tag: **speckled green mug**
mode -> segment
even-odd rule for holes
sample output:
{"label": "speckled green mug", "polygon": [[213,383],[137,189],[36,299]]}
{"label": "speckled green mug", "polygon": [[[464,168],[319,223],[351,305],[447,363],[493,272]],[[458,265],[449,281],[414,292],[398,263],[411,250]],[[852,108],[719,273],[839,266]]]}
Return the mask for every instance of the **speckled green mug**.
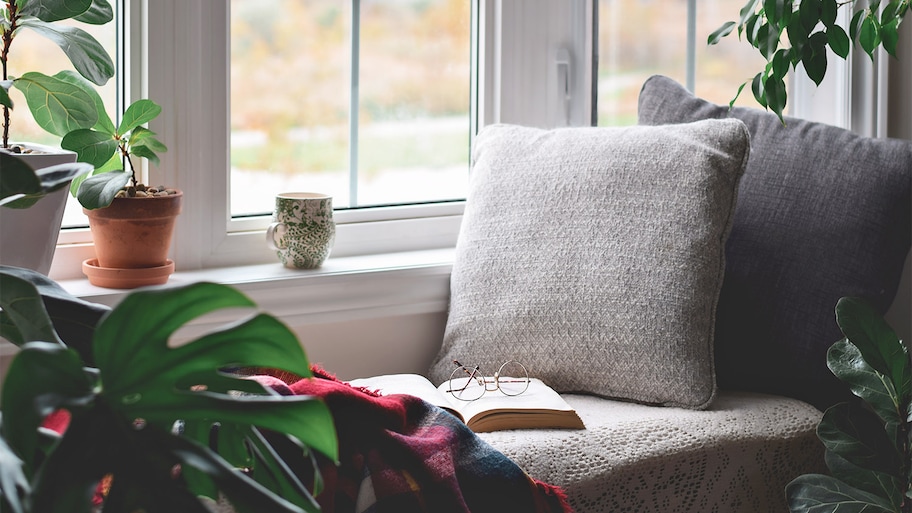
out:
{"label": "speckled green mug", "polygon": [[266,238],[268,246],[275,251],[283,265],[290,268],[311,269],[321,266],[331,252],[335,235],[335,229],[331,196],[319,193],[301,192],[291,192],[277,195],[273,221],[267,229]]}

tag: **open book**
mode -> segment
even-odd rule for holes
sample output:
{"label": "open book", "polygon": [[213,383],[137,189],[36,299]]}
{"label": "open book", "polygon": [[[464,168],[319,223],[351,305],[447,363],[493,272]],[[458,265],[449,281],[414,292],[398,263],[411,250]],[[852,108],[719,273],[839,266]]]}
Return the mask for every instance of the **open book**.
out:
{"label": "open book", "polygon": [[472,401],[460,401],[447,392],[449,383],[445,382],[438,388],[424,377],[416,374],[394,374],[351,380],[350,385],[379,391],[382,395],[405,394],[416,396],[451,412],[475,432],[486,432],[510,429],[533,428],[560,428],[585,429],[584,424],[572,407],[555,391],[540,380],[532,378],[526,392],[516,396],[507,396],[496,390],[487,392],[479,399]]}

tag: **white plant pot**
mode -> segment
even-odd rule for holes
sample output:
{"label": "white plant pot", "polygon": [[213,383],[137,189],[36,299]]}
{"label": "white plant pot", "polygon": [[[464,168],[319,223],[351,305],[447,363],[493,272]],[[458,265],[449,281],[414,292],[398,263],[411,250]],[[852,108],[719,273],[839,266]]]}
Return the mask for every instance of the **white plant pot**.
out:
{"label": "white plant pot", "polygon": [[[16,209],[0,206],[0,264],[28,268],[46,275],[50,270],[69,190],[68,186],[62,188],[44,197],[27,209]],[[16,154],[35,170],[59,164],[75,162],[77,155],[73,152],[52,147],[34,144],[23,144],[29,148],[39,151],[40,153]]]}

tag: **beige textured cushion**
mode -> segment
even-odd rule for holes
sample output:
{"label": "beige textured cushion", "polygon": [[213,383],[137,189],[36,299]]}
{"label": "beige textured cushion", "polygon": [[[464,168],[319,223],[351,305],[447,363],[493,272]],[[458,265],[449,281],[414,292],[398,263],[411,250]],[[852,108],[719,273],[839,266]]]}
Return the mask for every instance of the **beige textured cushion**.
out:
{"label": "beige textured cushion", "polygon": [[586,426],[587,430],[515,430],[478,434],[481,438],[512,459],[532,476],[564,488],[576,513],[618,512],[667,513],[713,512],[726,513],[767,513],[788,511],[784,490],[786,484],[801,474],[825,472],[822,447],[814,432],[822,413],[809,405],[795,399],[743,392],[721,391],[711,407],[704,411],[652,407],[585,396],[569,395],[564,397],[578,411]]}
{"label": "beige textured cushion", "polygon": [[525,364],[529,372],[561,392],[583,392],[653,404],[705,408],[715,394],[712,346],[715,311],[724,268],[724,245],[731,223],[737,188],[749,154],[749,135],[743,123],[737,120],[711,120],[683,125],[656,127],[538,129],[503,125],[489,126],[476,138],[470,190],[452,272],[450,310],[443,345],[428,374],[437,384],[449,378],[454,358],[492,373],[505,361],[513,358]]}

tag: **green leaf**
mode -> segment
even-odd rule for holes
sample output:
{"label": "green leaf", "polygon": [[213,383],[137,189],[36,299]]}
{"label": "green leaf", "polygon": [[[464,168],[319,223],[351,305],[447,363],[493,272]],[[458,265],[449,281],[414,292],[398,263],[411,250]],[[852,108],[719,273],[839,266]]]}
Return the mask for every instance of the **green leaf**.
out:
{"label": "green leaf", "polygon": [[[10,341],[19,346],[34,341],[54,342],[63,346],[54,328],[37,288],[30,282],[22,277],[6,271],[8,267],[3,267],[0,273],[0,307],[15,328],[18,336]],[[8,336],[4,331],[3,336]]]}
{"label": "green leaf", "polygon": [[885,473],[863,469],[851,463],[843,457],[828,451],[825,456],[827,466],[834,477],[851,486],[889,500],[894,510],[898,511],[902,502],[902,484],[898,478]]}
{"label": "green leaf", "polygon": [[735,95],[729,103],[729,107],[731,110],[734,106],[734,104],[742,92],[744,88],[747,84],[748,82],[746,81],[740,85]]}
{"label": "green leaf", "polygon": [[95,125],[91,127],[92,129],[109,134],[113,137],[115,134],[115,129],[114,125],[106,111],[102,100],[95,88],[90,82],[76,72],[70,70],[66,70],[58,73],[54,76],[66,82],[78,86],[87,94],[92,98],[95,104],[98,121]]}
{"label": "green leaf", "polygon": [[784,80],[771,76],[764,82],[764,90],[766,98],[766,103],[769,109],[773,111],[779,117],[780,122],[784,122],[782,113],[785,107],[787,100],[787,94],[786,87]]}
{"label": "green leaf", "polygon": [[865,9],[860,9],[854,14],[849,26],[849,37],[852,42],[856,41],[862,24],[864,20],[865,13]]}
{"label": "green leaf", "polygon": [[898,33],[898,27],[900,22],[900,18],[895,18],[881,26],[881,31],[880,31],[882,43],[885,50],[894,57],[897,57],[897,48],[899,36]]}
{"label": "green leaf", "polygon": [[739,24],[742,25],[746,24],[746,23],[751,16],[755,14],[756,7],[760,0],[748,0],[746,4],[743,6],[739,12],[740,18]]}
{"label": "green leaf", "polygon": [[827,55],[826,51],[827,39],[827,35],[822,32],[815,32],[809,39],[803,50],[801,61],[809,78],[810,78],[819,86],[825,76],[827,68]]}
{"label": "green leaf", "polygon": [[898,10],[902,2],[898,0],[893,0],[886,5],[881,13],[881,27],[887,24],[891,21],[895,19],[898,21],[903,17],[901,16],[897,16]]}
{"label": "green leaf", "polygon": [[19,2],[23,4],[19,13],[23,16],[32,16],[46,22],[52,22],[76,17],[86,12],[92,4],[92,0],[32,0],[25,2]]}
{"label": "green leaf", "polygon": [[818,438],[822,441],[827,450],[835,453],[855,465],[864,469],[895,475],[899,474],[901,466],[901,457],[892,442],[888,437],[879,418],[872,412],[852,403],[841,403],[827,409],[817,429]]}
{"label": "green leaf", "polygon": [[786,30],[789,41],[792,46],[792,55],[793,63],[796,62],[796,58],[799,58],[808,39],[809,35],[808,31],[806,30],[798,17],[793,17]]}
{"label": "green leaf", "polygon": [[782,80],[787,76],[791,62],[790,56],[790,51],[786,49],[781,49],[777,51],[772,60],[772,64],[771,68],[772,74],[771,76],[777,79]]}
{"label": "green leaf", "polygon": [[58,409],[85,406],[93,399],[92,385],[83,369],[81,361],[77,353],[58,344],[43,342],[31,342],[23,345],[9,367],[2,391],[2,411],[4,419],[15,419],[15,423],[6,421],[3,425],[3,436],[24,462],[26,469],[34,470],[39,427],[45,417]]}
{"label": "green leaf", "polygon": [[145,145],[141,145],[143,144],[132,147],[131,152],[132,154],[142,158],[145,158],[157,165],[161,162],[157,154]]}
{"label": "green leaf", "polygon": [[[4,85],[0,87],[0,105],[12,109],[13,107],[13,103],[8,93],[7,86],[6,88],[4,83]],[[13,83],[9,81],[4,82],[11,84]]]}
{"label": "green leaf", "polygon": [[835,54],[846,60],[851,44],[848,36],[843,28],[838,25],[834,24],[826,30],[828,44]]}
{"label": "green leaf", "polygon": [[912,396],[912,366],[906,346],[900,341],[897,335],[870,303],[857,298],[842,298],[836,304],[836,321],[846,338],[858,348],[868,364],[891,380],[902,402],[909,401]]}
{"label": "green leaf", "polygon": [[35,72],[29,72],[15,80],[14,86],[23,92],[30,110],[36,122],[45,130],[55,135],[63,136],[70,131],[95,125],[98,119],[95,105],[91,97],[79,88],[56,77],[51,77]]}
{"label": "green leaf", "polygon": [[57,24],[52,24],[37,20],[29,19],[22,22],[21,26],[35,31],[56,44],[62,49],[78,72],[87,79],[99,86],[103,85],[115,74],[115,68],[112,60],[102,45],[93,37],[83,30],[76,27]]}
{"label": "green leaf", "polygon": [[837,18],[838,8],[837,0],[822,0],[820,4],[821,11],[820,14],[820,20],[824,25],[828,29],[834,26]]}
{"label": "green leaf", "polygon": [[[96,167],[91,176],[94,176],[115,171],[123,171],[123,159],[118,151],[106,163],[99,167]],[[76,178],[71,182],[70,189],[71,195],[78,198],[78,192],[81,185],[90,175],[83,175]],[[86,200],[88,204],[101,202],[101,198],[95,197],[92,201]],[[92,208],[98,208],[109,205],[111,201],[108,201]]]}
{"label": "green leaf", "polygon": [[752,92],[756,101],[765,108],[767,107],[767,102],[763,82],[763,74],[761,73],[756,74],[751,83]]}
{"label": "green leaf", "polygon": [[786,492],[790,511],[796,513],[800,512],[811,513],[894,513],[890,503],[875,495],[852,487],[832,477],[818,474],[806,474],[795,479],[787,485]]}
{"label": "green leaf", "polygon": [[763,56],[769,61],[772,57],[778,48],[779,34],[778,28],[773,25],[764,23],[760,26],[757,33],[757,46]]}
{"label": "green leaf", "polygon": [[[22,461],[9,446],[4,438],[0,437],[0,510],[15,513],[26,513],[23,502],[31,487],[25,474]],[[2,422],[0,422],[0,431],[2,431]]]}
{"label": "green leaf", "polygon": [[879,45],[881,41],[880,28],[876,18],[872,15],[870,15],[865,17],[861,24],[859,35],[859,42],[861,45],[863,50],[873,59],[873,53]]}
{"label": "green leaf", "polygon": [[103,25],[113,20],[113,10],[110,4],[107,0],[93,0],[89,9],[82,14],[74,18],[78,21],[89,24],[98,25]]}
{"label": "green leaf", "polygon": [[[69,347],[79,352],[85,365],[94,366],[94,359],[91,355],[91,342],[95,327],[99,319],[111,309],[107,306],[89,302],[71,295],[56,282],[44,275],[32,270],[6,266],[0,266],[0,275],[6,275],[26,281],[34,286],[41,298],[58,337]],[[1,330],[0,335],[7,336]]]}
{"label": "green leaf", "polygon": [[0,176],[0,205],[4,204],[8,198],[15,199],[18,195],[39,193],[41,190],[41,184],[39,179],[33,170],[24,161],[5,151],[0,151],[0,168],[4,169]]}
{"label": "green leaf", "polygon": [[714,45],[718,43],[721,39],[731,33],[737,23],[730,21],[724,24],[716,30],[708,37],[707,42],[708,45]]}
{"label": "green leaf", "polygon": [[80,204],[85,208],[90,210],[105,207],[111,204],[118,191],[122,189],[131,178],[131,173],[127,172],[106,172],[106,173],[95,175],[85,180],[81,183],[77,192],[77,198]]}
{"label": "green leaf", "polygon": [[758,14],[752,14],[744,25],[745,33],[745,37],[752,46],[758,47],[758,34],[761,23],[760,24],[761,18]]}
{"label": "green leaf", "polygon": [[136,127],[131,133],[128,143],[131,148],[134,147],[143,146],[154,152],[167,152],[167,147],[155,137],[156,136],[155,132],[143,127]]}
{"label": "green leaf", "polygon": [[142,99],[136,101],[128,107],[117,130],[117,135],[124,135],[135,128],[150,121],[159,115],[161,111],[161,107],[153,101],[146,99]]}
{"label": "green leaf", "polygon": [[90,129],[80,129],[67,133],[61,141],[61,147],[68,150],[76,152],[78,161],[89,163],[95,168],[101,167],[111,159],[118,151],[118,142],[108,134]]}
{"label": "green leaf", "polygon": [[[199,283],[183,287],[135,292],[122,301],[99,325],[95,337],[95,355],[112,404],[128,418],[139,417],[166,425],[176,419],[220,421],[252,425],[290,434],[316,450],[335,458],[335,434],[328,411],[323,404],[306,397],[250,396],[237,397],[212,391],[224,388],[225,375],[217,369],[246,366],[282,369],[303,376],[309,375],[309,364],[297,337],[283,324],[271,316],[260,314],[207,334],[179,347],[168,348],[168,340],[179,327],[197,317],[220,309],[252,306],[252,302],[241,293],[227,286],[210,283]],[[249,381],[235,376],[237,387],[249,387]]]}
{"label": "green leaf", "polygon": [[893,383],[883,375],[867,364],[858,348],[846,339],[842,339],[834,344],[827,352],[827,363],[832,372],[841,380],[849,385],[852,392],[866,401],[887,425],[897,425],[902,422],[901,403]]}
{"label": "green leaf", "polygon": [[791,2],[787,2],[784,0],[764,0],[763,4],[765,13],[767,17],[768,22],[779,29],[785,28],[787,26],[791,13]]}
{"label": "green leaf", "polygon": [[821,19],[822,15],[821,16],[822,9],[821,0],[802,0],[799,6],[799,18],[805,31],[809,34],[814,30]]}

